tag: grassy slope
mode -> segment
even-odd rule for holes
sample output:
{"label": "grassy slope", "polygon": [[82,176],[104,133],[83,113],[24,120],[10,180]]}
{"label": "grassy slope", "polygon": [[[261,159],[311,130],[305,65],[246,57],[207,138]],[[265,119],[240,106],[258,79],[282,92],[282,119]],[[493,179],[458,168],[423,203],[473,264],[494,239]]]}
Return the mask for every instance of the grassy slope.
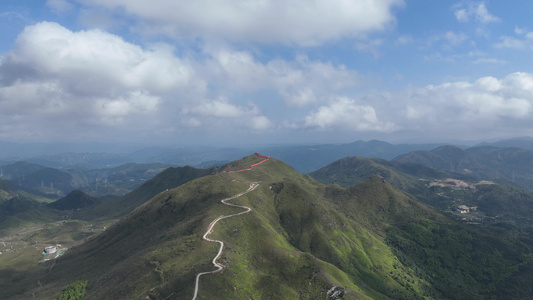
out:
{"label": "grassy slope", "polygon": [[[430,282],[443,297],[468,299],[490,297],[489,295],[504,297],[524,297],[524,291],[531,287],[524,278],[531,278],[531,262],[528,254],[533,246],[531,231],[533,202],[533,195],[513,187],[498,185],[479,185],[476,189],[458,190],[437,187],[429,188],[419,178],[431,178],[437,175],[450,175],[439,171],[434,175],[427,171],[420,172],[421,166],[395,162],[379,162],[374,159],[346,158],[311,174],[321,181],[332,182],[341,179],[338,183],[345,184],[366,178],[371,173],[379,174],[395,185],[406,189],[422,201],[444,210],[462,204],[479,207],[476,213],[486,217],[478,221],[484,225],[469,226],[443,220],[428,222],[422,220],[397,223],[387,231],[387,242],[392,245],[396,255],[407,265],[416,270],[416,274]],[[500,275],[496,275],[494,266],[490,266],[489,260],[502,269]],[[365,184],[349,188],[358,190]],[[362,199],[385,198],[369,196]],[[340,174],[336,178],[331,174]],[[427,177],[423,174],[432,175]],[[501,258],[496,257],[501,254]]]}

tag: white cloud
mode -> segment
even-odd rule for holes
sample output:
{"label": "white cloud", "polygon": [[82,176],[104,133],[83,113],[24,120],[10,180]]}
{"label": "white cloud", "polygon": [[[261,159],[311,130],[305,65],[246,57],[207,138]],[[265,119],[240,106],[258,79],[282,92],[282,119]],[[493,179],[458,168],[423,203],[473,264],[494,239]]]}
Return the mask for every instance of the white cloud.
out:
{"label": "white cloud", "polygon": [[378,119],[375,109],[369,105],[358,104],[355,100],[344,97],[335,100],[327,106],[322,106],[307,116],[306,115],[304,126],[307,127],[317,127],[323,129],[328,129],[336,127],[351,131],[391,131],[397,128],[392,122],[383,122]]}
{"label": "white cloud", "polygon": [[245,107],[230,103],[227,99],[223,98],[211,101],[205,101],[200,104],[182,109],[181,113],[184,117],[184,125],[191,127],[210,124],[215,126],[207,126],[212,128],[216,131],[225,129],[230,130],[234,130],[237,128],[242,131],[252,130],[261,131],[271,128],[273,124],[266,116],[262,115],[258,108],[253,104],[247,107]]}
{"label": "white cloud", "polygon": [[484,24],[495,22],[499,22],[500,20],[499,18],[491,14],[488,10],[485,4],[482,1],[481,3],[469,4],[465,6],[461,5],[456,6],[456,10],[454,12],[456,19],[461,22],[468,22],[472,16],[477,22]]}
{"label": "white cloud", "polygon": [[129,95],[111,99],[107,98],[96,99],[95,105],[100,115],[107,117],[120,117],[127,116],[134,113],[137,114],[144,114],[154,112],[157,108],[160,100],[159,97],[151,95],[145,91],[133,91]]}
{"label": "white cloud", "polygon": [[217,83],[225,89],[229,89],[249,92],[262,90],[273,89],[284,99],[289,106],[302,107],[314,102],[332,92],[359,85],[363,79],[356,72],[348,69],[344,65],[336,66],[330,63],[311,61],[305,56],[297,56],[294,62],[280,59],[275,59],[264,63],[257,61],[249,52],[222,50],[209,50],[213,58],[205,64],[204,75],[211,82]]}
{"label": "white cloud", "polygon": [[16,41],[16,50],[9,53],[7,58],[11,63],[24,65],[32,69],[39,75],[60,76],[65,80],[71,81],[70,88],[93,91],[117,86],[133,88],[140,87],[147,88],[161,92],[188,85],[193,73],[186,65],[167,51],[158,49],[147,51],[135,45],[128,43],[119,37],[99,30],[73,32],[55,23],[43,22],[26,28]]}
{"label": "white cloud", "polygon": [[187,114],[191,114],[195,115],[215,117],[230,118],[234,118],[241,117],[249,115],[257,115],[259,111],[255,106],[248,107],[248,108],[237,106],[233,104],[228,103],[227,99],[219,99],[217,100],[203,103],[190,108],[186,108],[182,110],[182,113]]}
{"label": "white cloud", "polygon": [[431,46],[440,42],[441,44],[444,49],[449,50],[455,47],[457,47],[465,43],[469,38],[469,36],[463,33],[457,33],[452,31],[448,31],[444,33],[432,36],[428,41],[428,45]]}
{"label": "white cloud", "polygon": [[468,37],[466,34],[462,33],[456,33],[449,31],[445,33],[442,38],[448,41],[449,43],[450,44],[454,46],[462,43],[468,39]]}
{"label": "white cloud", "polygon": [[65,13],[71,11],[74,7],[74,5],[65,0],[47,0],[46,3],[47,7],[48,6],[54,11],[58,13]]}
{"label": "white cloud", "polygon": [[479,3],[481,4],[478,4],[475,10],[475,16],[476,20],[482,23],[500,22],[499,21],[501,20],[497,17],[496,17],[489,13],[484,3]]}
{"label": "white cloud", "polygon": [[269,119],[264,116],[256,116],[258,117],[253,117],[251,121],[251,125],[252,129],[260,131],[266,130],[272,127],[273,125],[272,123]]}
{"label": "white cloud", "polygon": [[80,9],[78,18],[80,23],[87,28],[96,28],[104,30],[109,29],[119,28],[126,25],[126,22],[117,18],[113,16],[112,12],[102,9],[93,8],[95,9]]}
{"label": "white cloud", "polygon": [[520,50],[529,49],[533,49],[533,32],[527,30],[527,28],[523,28],[515,27],[514,31],[518,37],[508,36],[500,36],[500,42],[494,44],[494,47],[498,49],[505,49],[503,48],[510,49]]}
{"label": "white cloud", "polygon": [[[66,122],[71,129],[87,124],[98,126],[112,125],[130,129],[148,127],[157,120],[148,120],[141,124],[133,121],[138,115],[151,115],[159,111],[165,96],[167,106],[169,96],[178,92],[188,93],[192,90],[201,89],[202,85],[188,64],[172,55],[172,50],[167,47],[157,47],[148,51],[125,41],[120,37],[98,30],[72,32],[56,23],[43,22],[35,25],[26,27],[16,40],[15,48],[4,55],[0,63],[0,117],[10,114],[19,116],[18,122],[24,123],[29,128],[38,120],[46,124]],[[45,128],[32,127],[36,134]]]}
{"label": "white cloud", "polygon": [[454,12],[454,13],[458,21],[463,22],[467,22],[469,19],[469,14],[466,9],[459,9]]}
{"label": "white cloud", "polygon": [[449,134],[455,130],[459,130],[458,135],[481,128],[499,130],[508,129],[509,120],[525,122],[530,119],[533,113],[533,75],[525,73],[513,73],[502,79],[491,77],[483,77],[472,83],[468,82],[453,82],[406,91],[403,95],[398,95],[399,102],[405,103],[404,115],[407,119],[403,126],[407,128],[424,128],[429,132],[436,132],[443,131]]}
{"label": "white cloud", "polygon": [[527,43],[525,41],[518,39],[514,37],[506,36],[502,36],[499,43],[494,44],[494,47],[500,49],[504,48],[515,49],[524,49],[527,47]]}
{"label": "white cloud", "polygon": [[402,45],[409,44],[414,42],[414,38],[410,35],[404,35],[399,37],[398,38],[396,42],[396,43]]}
{"label": "white cloud", "polygon": [[9,115],[13,114],[17,115],[21,115],[37,111],[41,114],[56,114],[65,111],[67,104],[63,100],[64,92],[62,88],[58,83],[54,81],[31,82],[15,81],[12,85],[0,87],[0,106],[2,115]]}
{"label": "white cloud", "polygon": [[472,63],[474,64],[505,64],[508,63],[504,60],[502,60],[494,58],[479,58]]}
{"label": "white cloud", "polygon": [[519,35],[527,33],[529,31],[525,28],[520,28],[516,26],[514,30],[515,33]]}
{"label": "white cloud", "polygon": [[192,1],[160,0],[147,2],[139,0],[84,0],[85,5],[92,7],[99,6],[111,9],[120,8],[126,13],[140,18],[138,29],[146,33],[154,32],[163,33],[176,38],[188,38],[221,39],[237,42],[250,42],[294,44],[304,46],[313,46],[345,37],[363,36],[368,33],[382,30],[394,24],[395,20],[391,10],[395,7],[403,5],[403,0],[346,1],[342,0],[320,0],[316,1],[294,0],[289,2],[280,0],[261,0],[257,1],[241,0],[222,0],[216,1],[204,0]]}
{"label": "white cloud", "polygon": [[378,57],[380,53],[379,49],[382,45],[385,42],[381,39],[375,39],[373,40],[357,42],[355,45],[355,47],[358,51],[371,53],[374,57]]}

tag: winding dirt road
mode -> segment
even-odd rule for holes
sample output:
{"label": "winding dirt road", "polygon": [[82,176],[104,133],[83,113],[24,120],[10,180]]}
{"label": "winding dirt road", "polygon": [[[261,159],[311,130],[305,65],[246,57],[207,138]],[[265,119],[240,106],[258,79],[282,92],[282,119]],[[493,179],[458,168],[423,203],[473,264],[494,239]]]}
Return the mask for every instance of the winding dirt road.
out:
{"label": "winding dirt road", "polygon": [[225,199],[221,200],[222,203],[229,206],[246,209],[239,213],[223,216],[218,217],[210,223],[206,232],[203,236],[203,239],[210,242],[215,242],[220,244],[219,250],[216,256],[213,258],[212,263],[216,270],[207,272],[202,272],[197,274],[196,279],[194,295],[192,300],[195,300],[197,296],[199,287],[199,280],[202,275],[208,274],[212,274],[217,273],[223,270],[225,266],[223,264],[216,262],[221,257],[224,246],[224,241],[216,240],[208,238],[208,235],[213,232],[213,228],[216,224],[220,220],[241,215],[248,213],[252,210],[250,207],[233,204],[226,202],[235,199],[255,189],[259,186],[259,183],[255,182],[250,184],[250,187],[245,191]]}

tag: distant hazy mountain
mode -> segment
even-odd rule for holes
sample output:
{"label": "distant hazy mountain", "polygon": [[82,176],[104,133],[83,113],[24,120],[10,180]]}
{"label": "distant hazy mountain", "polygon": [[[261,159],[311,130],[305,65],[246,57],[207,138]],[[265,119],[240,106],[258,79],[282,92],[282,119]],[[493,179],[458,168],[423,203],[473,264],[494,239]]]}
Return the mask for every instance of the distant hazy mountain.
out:
{"label": "distant hazy mountain", "polygon": [[[48,167],[72,169],[78,168],[92,169],[116,166],[127,163],[162,163],[162,164],[183,166],[187,165],[200,168],[210,167],[223,164],[237,159],[251,152],[258,152],[265,153],[282,160],[294,167],[298,171],[304,173],[316,170],[338,159],[348,156],[375,157],[385,159],[391,159],[399,155],[415,150],[430,150],[442,144],[393,144],[376,140],[369,141],[358,141],[346,144],[298,145],[270,146],[246,147],[239,148],[233,147],[186,147],[180,148],[158,147],[150,147],[128,152],[110,154],[102,152],[88,152],[89,148],[76,152],[61,151],[56,153],[28,156],[28,151],[21,151],[19,157],[23,157],[26,161]],[[0,155],[2,150],[0,146]]]}
{"label": "distant hazy mountain", "polygon": [[494,142],[488,142],[482,143],[476,146],[484,146],[505,147],[512,147],[533,150],[533,138],[531,137],[516,137],[514,138],[504,139]]}
{"label": "distant hazy mountain", "polygon": [[333,145],[292,146],[267,148],[262,151],[287,163],[293,167],[299,172],[306,173],[317,170],[322,167],[339,159],[349,156],[357,156],[371,158],[391,159],[401,154],[407,153],[416,150],[429,150],[442,145],[440,144],[392,144],[385,142],[376,140],[366,141],[357,141],[349,144]]}
{"label": "distant hazy mountain", "polygon": [[149,164],[137,164],[131,163],[109,168],[98,168],[99,164],[92,168],[83,168],[78,165],[74,168],[57,168],[47,167],[33,163],[25,162],[18,162],[0,167],[1,173],[0,179],[8,180],[13,185],[33,193],[39,194],[50,198],[57,199],[68,194],[73,190],[78,189],[97,197],[108,194],[113,195],[122,195],[127,193],[138,187],[147,180],[152,178],[170,166],[171,165],[159,164],[155,163]]}
{"label": "distant hazy mountain", "polygon": [[197,169],[187,166],[185,167],[168,168],[153,178],[149,180],[133,191],[119,198],[111,199],[80,213],[78,217],[85,219],[96,219],[121,217],[129,213],[134,209],[158,194],[168,189],[174,188],[194,179],[213,174],[217,172],[217,168],[203,169]]}
{"label": "distant hazy mountain", "polygon": [[60,153],[104,153],[119,154],[131,152],[131,149],[138,149],[140,146],[136,144],[120,143],[102,143],[96,142],[74,143],[47,142],[35,143],[20,143],[0,141],[0,158],[4,160],[15,161],[24,160],[33,157],[52,155]]}
{"label": "distant hazy mountain", "polygon": [[422,164],[433,168],[446,170],[486,180],[493,180],[502,183],[512,184],[533,192],[533,151],[519,148],[504,148],[489,146],[475,147],[464,150],[453,146],[443,146],[430,151],[414,151],[408,154],[400,155],[392,161],[397,162],[406,162]]}
{"label": "distant hazy mountain", "polygon": [[75,153],[71,152],[69,153],[64,153],[48,155],[33,157],[26,159],[29,162],[49,167],[60,168],[81,168],[94,169],[108,167],[112,167],[133,162],[129,157],[123,155],[103,153]]}

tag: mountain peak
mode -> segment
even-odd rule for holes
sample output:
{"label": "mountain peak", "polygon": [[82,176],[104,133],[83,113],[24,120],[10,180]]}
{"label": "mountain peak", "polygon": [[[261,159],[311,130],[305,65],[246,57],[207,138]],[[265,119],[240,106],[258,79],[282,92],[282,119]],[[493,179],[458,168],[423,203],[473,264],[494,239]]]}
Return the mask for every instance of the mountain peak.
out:
{"label": "mountain peak", "polygon": [[61,198],[54,202],[48,204],[48,206],[56,209],[63,210],[77,209],[95,205],[101,202],[83,192],[78,190],[74,190],[65,196],[66,197]]}

